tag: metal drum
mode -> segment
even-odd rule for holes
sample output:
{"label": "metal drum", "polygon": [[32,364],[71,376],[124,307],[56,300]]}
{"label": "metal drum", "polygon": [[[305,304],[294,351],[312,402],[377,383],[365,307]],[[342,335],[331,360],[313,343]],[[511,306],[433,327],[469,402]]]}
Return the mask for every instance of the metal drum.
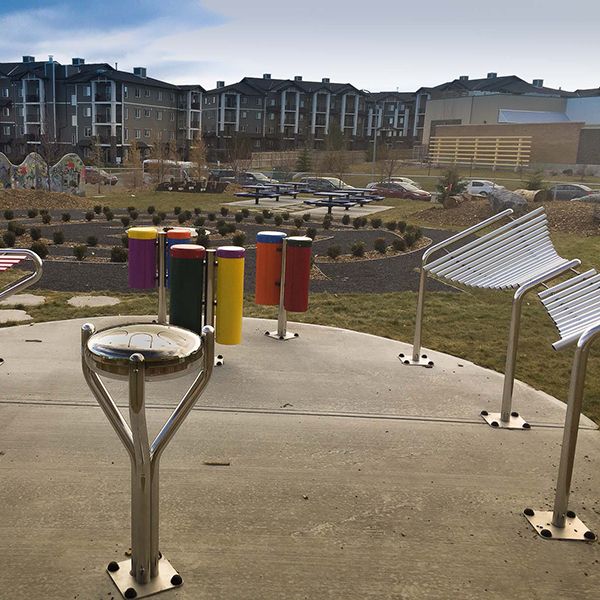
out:
{"label": "metal drum", "polygon": [[89,338],[84,348],[86,364],[96,373],[110,378],[128,380],[130,371],[130,357],[134,354],[141,354],[144,358],[145,378],[149,380],[165,379],[180,376],[204,356],[200,337],[191,331],[174,326],[142,323],[132,323],[98,331]]}

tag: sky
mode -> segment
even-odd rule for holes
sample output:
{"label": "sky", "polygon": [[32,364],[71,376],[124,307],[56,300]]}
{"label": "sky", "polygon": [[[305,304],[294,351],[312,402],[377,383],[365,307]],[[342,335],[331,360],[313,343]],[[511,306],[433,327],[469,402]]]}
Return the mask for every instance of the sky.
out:
{"label": "sky", "polygon": [[349,82],[362,89],[412,91],[467,75],[472,78],[485,77],[489,71],[504,75],[515,74],[527,80],[542,78],[546,86],[569,89],[600,87],[600,34],[600,2],[592,0],[502,0],[435,0],[428,2],[397,0],[376,0],[369,2],[350,0],[125,0],[0,0],[0,62],[19,61],[24,54],[44,60],[51,54],[58,62],[69,63],[72,57],[83,57],[88,62],[107,62],[129,72],[136,66],[147,67],[149,76],[180,84],[199,84],[211,90],[219,79],[231,84],[245,76],[259,76],[269,72],[273,78],[291,78],[301,74],[306,81],[327,77],[336,82]]}

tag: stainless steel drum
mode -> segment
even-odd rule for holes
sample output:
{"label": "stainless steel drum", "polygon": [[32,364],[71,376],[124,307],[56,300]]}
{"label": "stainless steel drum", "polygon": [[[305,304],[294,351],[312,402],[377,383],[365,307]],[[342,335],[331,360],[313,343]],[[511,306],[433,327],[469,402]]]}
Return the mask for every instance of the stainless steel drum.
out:
{"label": "stainless steel drum", "polygon": [[133,354],[143,355],[145,368],[145,378],[149,380],[166,379],[179,376],[192,367],[204,355],[200,336],[186,329],[167,325],[140,323],[132,323],[98,331],[89,338],[84,349],[86,361],[89,367],[97,373],[107,377],[128,380],[130,370],[130,359]]}

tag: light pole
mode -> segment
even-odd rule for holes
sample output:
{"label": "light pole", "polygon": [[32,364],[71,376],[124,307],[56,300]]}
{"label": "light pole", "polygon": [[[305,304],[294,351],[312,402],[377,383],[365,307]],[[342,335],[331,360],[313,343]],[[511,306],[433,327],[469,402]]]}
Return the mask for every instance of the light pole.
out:
{"label": "light pole", "polygon": [[375,122],[373,128],[373,144],[372,167],[372,175],[374,178],[375,172],[376,157],[377,147],[377,138],[378,132],[381,126],[380,119],[380,113],[381,109],[378,104],[375,104],[373,114]]}

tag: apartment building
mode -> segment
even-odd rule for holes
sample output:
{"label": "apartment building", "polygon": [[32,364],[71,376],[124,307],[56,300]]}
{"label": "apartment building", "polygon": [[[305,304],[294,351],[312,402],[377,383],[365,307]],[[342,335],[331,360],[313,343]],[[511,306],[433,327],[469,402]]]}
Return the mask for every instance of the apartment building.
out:
{"label": "apartment building", "polygon": [[193,141],[201,133],[201,112],[203,89],[200,85],[179,86],[148,77],[145,67],[135,67],[132,73],[119,70],[106,63],[86,64],[84,58],[73,58],[71,65],[62,65],[51,58],[47,61],[37,61],[31,56],[24,56],[21,63],[0,63],[0,150],[17,162],[29,152],[46,145],[61,146],[65,152],[75,151],[84,157],[90,154],[94,145],[99,144],[105,162],[115,164],[122,162],[133,139],[142,151],[147,151],[159,144],[172,144],[181,158],[185,158]]}

